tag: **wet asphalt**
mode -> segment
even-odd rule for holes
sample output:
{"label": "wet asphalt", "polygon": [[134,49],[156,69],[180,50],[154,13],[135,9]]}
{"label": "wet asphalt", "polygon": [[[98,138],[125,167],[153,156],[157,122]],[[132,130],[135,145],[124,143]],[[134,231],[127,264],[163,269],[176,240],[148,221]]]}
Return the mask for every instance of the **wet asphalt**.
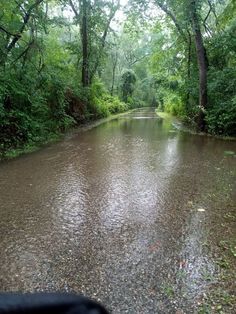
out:
{"label": "wet asphalt", "polygon": [[[194,135],[178,130],[169,121],[160,119],[152,109],[141,109],[72,136],[58,143],[42,149],[37,152],[0,164],[0,291],[57,291],[74,292],[88,296],[101,302],[113,313],[198,313],[198,308],[208,290],[219,285],[219,266],[217,262],[220,257],[219,240],[226,238],[232,238],[236,236],[235,224],[225,224],[225,215],[235,212],[236,195],[235,190],[235,177],[236,159],[234,154],[228,152],[236,152],[236,143],[205,136]],[[225,287],[230,293],[233,287]],[[232,307],[229,312],[235,313]]]}

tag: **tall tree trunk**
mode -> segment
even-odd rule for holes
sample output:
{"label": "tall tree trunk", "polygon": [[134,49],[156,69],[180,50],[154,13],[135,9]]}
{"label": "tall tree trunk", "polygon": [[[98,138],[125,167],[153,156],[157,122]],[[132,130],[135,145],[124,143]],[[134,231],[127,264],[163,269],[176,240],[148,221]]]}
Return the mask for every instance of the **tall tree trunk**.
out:
{"label": "tall tree trunk", "polygon": [[204,131],[206,126],[204,121],[205,115],[205,111],[207,108],[208,101],[207,90],[207,78],[208,62],[206,52],[203,41],[200,25],[197,10],[197,0],[191,0],[191,21],[195,39],[195,43],[198,63],[199,71],[199,102],[200,112],[198,118],[198,122],[197,120],[199,130]]}
{"label": "tall tree trunk", "polygon": [[190,89],[191,73],[191,69],[192,51],[192,40],[190,32],[188,30],[188,40],[187,57],[187,89],[186,102],[186,106],[187,112],[190,107]]}
{"label": "tall tree trunk", "polygon": [[91,52],[91,48],[89,44],[89,35],[90,31],[89,25],[91,14],[91,5],[90,0],[78,0],[79,8],[79,12],[74,4],[73,0],[68,0],[72,10],[74,13],[76,18],[79,23],[80,27],[80,33],[82,48],[82,84],[85,88],[91,85],[93,78],[97,71],[99,67],[101,59],[102,54],[105,47],[106,42],[106,38],[109,30],[110,24],[115,14],[118,9],[120,4],[119,0],[117,1],[116,6],[113,1],[113,6],[111,10],[101,38],[101,43],[97,53],[97,57],[93,66],[89,59],[89,55]]}
{"label": "tall tree trunk", "polygon": [[187,39],[185,34],[181,25],[177,19],[174,13],[169,9],[168,9],[167,5],[164,4],[162,0],[155,0],[155,2],[166,15],[171,19],[178,31],[180,35],[181,35],[185,42],[187,42]]}
{"label": "tall tree trunk", "polygon": [[95,64],[90,73],[90,80],[91,82],[93,78],[97,71],[100,64],[101,58],[105,47],[106,41],[106,40],[111,22],[120,6],[120,1],[118,1],[118,3],[112,7],[109,15],[108,18],[106,25],[104,29],[103,34],[101,38],[101,46],[100,44],[98,55]]}
{"label": "tall tree trunk", "polygon": [[89,65],[88,46],[88,25],[89,13],[88,15],[89,9],[89,5],[90,5],[88,0],[83,0],[82,3],[82,14],[81,29],[81,33],[82,39],[81,37],[82,43],[82,84],[84,87],[88,87],[90,85],[89,72]]}
{"label": "tall tree trunk", "polygon": [[118,53],[116,52],[114,57],[112,71],[112,77],[111,92],[111,96],[113,96],[114,88],[115,81],[116,69],[118,58]]}

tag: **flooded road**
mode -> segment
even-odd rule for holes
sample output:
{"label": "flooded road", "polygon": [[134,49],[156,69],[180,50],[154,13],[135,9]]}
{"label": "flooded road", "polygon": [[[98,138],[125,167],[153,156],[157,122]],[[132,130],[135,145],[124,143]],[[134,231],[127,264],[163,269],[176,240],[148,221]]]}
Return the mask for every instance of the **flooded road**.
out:
{"label": "flooded road", "polygon": [[[230,299],[235,289],[233,277],[224,281],[221,277],[223,268],[235,272],[235,263],[230,264],[234,254],[233,240],[236,234],[235,225],[235,184],[236,148],[236,143],[208,137],[188,134],[177,130],[171,123],[156,116],[153,109],[142,109],[105,123],[34,153],[0,164],[0,291],[74,291],[99,300],[115,313],[209,313],[199,311],[210,306],[212,313],[218,313],[217,306],[225,307],[225,313],[235,313],[232,301],[227,304],[205,304],[208,292],[226,293]],[[223,262],[228,263],[229,267],[224,268]]]}

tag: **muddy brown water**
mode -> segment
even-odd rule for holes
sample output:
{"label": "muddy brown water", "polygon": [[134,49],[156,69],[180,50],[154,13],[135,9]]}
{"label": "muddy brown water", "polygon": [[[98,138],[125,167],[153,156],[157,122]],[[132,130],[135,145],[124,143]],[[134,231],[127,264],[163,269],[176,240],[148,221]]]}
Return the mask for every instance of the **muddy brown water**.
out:
{"label": "muddy brown water", "polygon": [[[185,133],[178,130],[169,122],[156,117],[153,109],[142,109],[102,124],[85,132],[81,132],[61,142],[42,149],[37,152],[0,164],[0,291],[72,291],[84,294],[102,302],[114,313],[177,313],[193,313],[197,303],[210,284],[206,274],[214,276],[218,271],[214,249],[218,231],[216,225],[223,225],[222,218],[235,203],[235,174],[236,158],[224,151],[236,151],[235,142],[225,141],[213,138]],[[210,239],[210,246],[203,244]],[[198,211],[200,207],[206,211]]]}

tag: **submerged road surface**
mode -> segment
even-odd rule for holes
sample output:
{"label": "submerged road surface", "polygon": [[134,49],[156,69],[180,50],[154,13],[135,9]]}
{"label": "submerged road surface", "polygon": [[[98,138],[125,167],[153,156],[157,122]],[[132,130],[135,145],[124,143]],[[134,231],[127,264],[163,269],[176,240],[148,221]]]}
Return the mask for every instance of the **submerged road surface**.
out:
{"label": "submerged road surface", "polygon": [[[225,312],[234,313],[232,276],[222,278],[222,269],[233,269],[229,255],[236,253],[236,248],[231,242],[235,235],[235,185],[236,147],[234,142],[180,132],[171,123],[156,116],[153,109],[143,109],[105,123],[51,146],[0,165],[0,291],[64,291],[81,293],[100,301],[114,313],[192,313],[211,308],[213,314],[225,306]],[[221,304],[209,304],[208,293],[226,293]]]}

